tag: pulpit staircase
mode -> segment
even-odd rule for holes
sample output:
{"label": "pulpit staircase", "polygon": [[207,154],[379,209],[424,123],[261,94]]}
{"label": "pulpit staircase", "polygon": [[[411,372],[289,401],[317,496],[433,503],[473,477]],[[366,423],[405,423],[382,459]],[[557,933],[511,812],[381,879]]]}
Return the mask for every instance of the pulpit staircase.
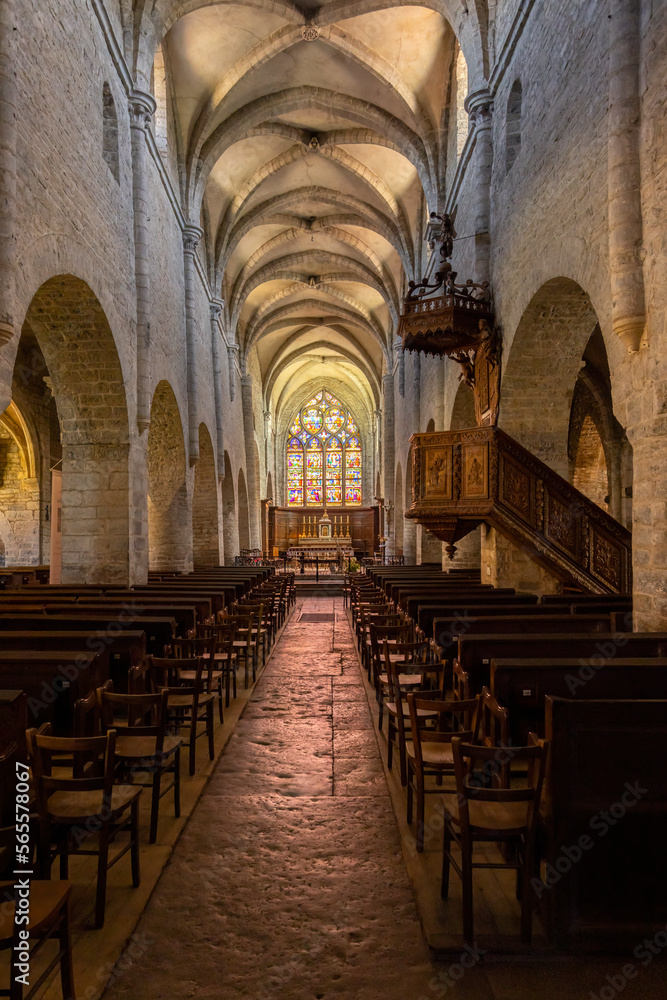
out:
{"label": "pulpit staircase", "polygon": [[411,439],[412,504],[404,516],[416,520],[446,543],[451,559],[456,551],[455,543],[483,522],[499,531],[555,577],[586,592],[602,594],[631,594],[631,533],[617,521],[499,428],[495,426],[481,426],[466,430],[414,435]]}

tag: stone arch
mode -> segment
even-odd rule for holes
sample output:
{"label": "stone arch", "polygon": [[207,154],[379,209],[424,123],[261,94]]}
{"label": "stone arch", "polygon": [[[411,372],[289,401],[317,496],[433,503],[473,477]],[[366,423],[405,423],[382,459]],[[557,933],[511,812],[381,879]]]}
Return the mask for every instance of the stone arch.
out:
{"label": "stone arch", "polygon": [[224,455],[224,479],[222,483],[223,533],[225,564],[234,564],[234,557],[239,553],[239,532],[236,500],[232,467],[229,455],[225,450]]}
{"label": "stone arch", "polygon": [[[100,301],[86,282],[72,274],[60,274],[45,281],[34,294],[26,313],[21,337],[37,344],[26,364],[19,345],[14,380],[16,392],[47,379],[55,400],[62,443],[62,583],[127,583],[130,575],[131,521],[129,479],[129,424],[122,370],[112,331]],[[40,371],[30,369],[30,357],[42,358]]]}
{"label": "stone arch", "polygon": [[238,478],[238,528],[239,548],[242,550],[250,548],[249,513],[248,506],[248,496],[243,469],[239,469]]}
{"label": "stone arch", "polygon": [[220,551],[218,521],[218,502],[214,452],[210,434],[205,424],[201,423],[199,427],[199,460],[195,467],[192,507],[193,563],[195,569],[220,565]]}
{"label": "stone arch", "polygon": [[40,488],[34,444],[32,434],[22,413],[13,400],[0,416],[0,512],[2,516],[0,527],[0,539],[5,560],[4,565],[28,565],[41,563],[40,527],[41,521]]}
{"label": "stone arch", "polygon": [[404,531],[404,512],[402,503],[403,499],[403,480],[401,463],[399,462],[396,467],[394,493],[394,536],[395,554],[398,556],[403,555]]}
{"label": "stone arch", "polygon": [[186,477],[186,453],[182,423],[177,401],[171,386],[166,380],[161,380],[156,387],[152,401],[148,441],[147,471],[148,489],[148,531],[149,565],[150,570],[188,571],[192,570],[192,523]]}
{"label": "stone arch", "polygon": [[450,430],[459,430],[471,428],[476,426],[476,421],[473,390],[462,381],[459,386],[455,396],[450,421]]}
{"label": "stone arch", "polygon": [[573,485],[604,510],[608,510],[609,504],[609,475],[602,438],[592,417],[589,413],[584,416],[579,432],[572,476]]}
{"label": "stone arch", "polygon": [[533,297],[520,320],[505,363],[501,389],[500,426],[566,479],[568,476],[568,432],[573,391],[584,350],[599,321],[589,296],[579,284],[569,278],[557,277],[546,282]]}

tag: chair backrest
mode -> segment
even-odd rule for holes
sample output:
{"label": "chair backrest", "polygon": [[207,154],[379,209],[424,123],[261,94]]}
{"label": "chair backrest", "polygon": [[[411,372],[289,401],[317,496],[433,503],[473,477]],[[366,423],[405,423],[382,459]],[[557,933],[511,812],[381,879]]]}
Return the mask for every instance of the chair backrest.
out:
{"label": "chair backrest", "polygon": [[[211,677],[214,661],[210,657],[207,661],[200,657],[186,659],[162,658],[150,656],[151,686],[154,691],[160,692],[164,689],[171,693],[177,694],[190,695],[199,699],[199,695],[211,689]],[[180,677],[183,671],[195,672],[194,679],[185,681]]]}
{"label": "chair backrest", "polygon": [[[535,733],[529,733],[528,746],[507,748],[483,747],[469,742],[457,736],[452,740],[452,746],[461,828],[463,835],[470,829],[469,803],[474,800],[495,803],[527,802],[526,829],[531,836],[535,834],[539,817],[539,809],[549,749],[549,742],[538,738]],[[509,763],[509,758],[517,763],[527,762],[527,783],[521,787],[505,788],[498,787],[494,779],[503,763]]]}
{"label": "chair backrest", "polygon": [[[144,736],[156,737],[155,753],[161,753],[166,732],[168,713],[168,700],[169,692],[165,689],[156,694],[117,694],[101,686],[96,692],[99,703],[101,722],[105,732],[115,728],[118,735]],[[122,708],[126,711],[127,720],[126,724],[120,724],[114,718],[114,708]]]}
{"label": "chair backrest", "polygon": [[204,656],[212,656],[215,650],[215,639],[211,636],[193,637],[173,639],[171,645],[171,652],[174,657],[180,659],[192,659]]}
{"label": "chair backrest", "polygon": [[453,664],[453,694],[454,698],[461,701],[470,699],[470,685],[469,674],[459,664],[456,658]]}
{"label": "chair backrest", "polygon": [[[479,709],[479,698],[461,701],[429,697],[424,697],[422,693],[409,693],[407,697],[409,707],[412,737],[415,761],[418,768],[423,768],[422,742],[437,743],[452,743],[453,738],[457,737],[471,743],[474,735],[477,714]],[[418,713],[424,709],[437,714],[436,724]]]}
{"label": "chair backrest", "polygon": [[[33,728],[28,730],[27,737],[32,760],[34,783],[39,807],[40,821],[48,817],[48,798],[57,791],[81,791],[102,790],[105,800],[110,803],[114,779],[114,759],[116,739],[116,733],[114,729],[101,736],[72,738],[56,737]],[[56,756],[58,774],[53,774],[53,760]],[[64,774],[67,763],[72,769],[72,775]]]}
{"label": "chair backrest", "polygon": [[[474,738],[473,742],[477,745],[494,748],[503,747],[508,747],[509,739],[509,715],[508,710],[500,705],[494,696],[485,685],[480,694],[480,704]],[[498,787],[509,787],[509,766],[505,762],[494,777]]]}
{"label": "chair backrest", "polygon": [[142,657],[140,663],[130,668],[128,675],[128,693],[135,694],[152,693],[151,678],[151,658],[149,655]]}

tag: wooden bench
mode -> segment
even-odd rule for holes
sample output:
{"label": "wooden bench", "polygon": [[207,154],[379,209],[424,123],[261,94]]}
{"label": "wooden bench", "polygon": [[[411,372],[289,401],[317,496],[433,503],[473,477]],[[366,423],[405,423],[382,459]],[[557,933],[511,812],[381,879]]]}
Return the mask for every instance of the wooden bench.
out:
{"label": "wooden bench", "polygon": [[0,684],[3,689],[23,690],[27,697],[28,725],[38,727],[45,722],[52,723],[54,735],[67,735],[73,732],[74,705],[78,698],[84,697],[108,680],[108,654],[77,649],[65,650],[2,650],[0,652]]}
{"label": "wooden bench", "polygon": [[175,624],[174,619],[170,617],[139,616],[125,620],[90,614],[72,615],[61,614],[57,615],[14,615],[0,614],[0,643],[4,631],[32,630],[47,631],[85,631],[89,633],[100,631],[109,635],[122,631],[143,631],[146,639],[146,652],[158,656],[163,656],[164,646],[169,644],[174,636]]}
{"label": "wooden bench", "polygon": [[614,658],[600,668],[596,657],[588,659],[491,659],[491,689],[499,703],[508,710],[511,740],[514,745],[524,745],[529,732],[534,731],[540,736],[545,735],[545,700],[547,696],[565,697],[570,699],[649,698],[667,698],[667,658]]}
{"label": "wooden bench", "polygon": [[28,630],[18,631],[9,630],[0,632],[0,645],[7,650],[35,649],[44,650],[86,650],[103,653],[108,657],[108,673],[112,680],[116,691],[126,693],[129,670],[134,666],[139,664],[146,653],[146,636],[143,630],[123,630],[118,634],[112,634],[98,630]]}
{"label": "wooden bench", "polygon": [[[546,853],[552,884],[533,884],[547,922],[550,937],[556,947],[567,952],[611,952],[615,955],[635,955],[638,969],[653,957],[643,941],[653,942],[657,930],[663,931],[667,922],[667,868],[664,849],[667,842],[667,700],[576,700],[547,697],[546,736],[551,742],[549,773],[546,792],[548,841]],[[646,960],[637,954],[638,946]]]}
{"label": "wooden bench", "polygon": [[458,641],[458,666],[469,674],[471,694],[475,694],[481,691],[482,686],[490,684],[490,664],[492,659],[558,658],[562,659],[599,657],[600,661],[611,660],[616,657],[643,658],[667,657],[667,633],[597,633],[591,634],[567,632],[532,635],[495,633],[484,635],[460,635]]}
{"label": "wooden bench", "polygon": [[27,697],[23,690],[0,688],[0,753],[13,743],[17,744],[19,761],[26,762],[26,731],[28,727],[27,704]]}

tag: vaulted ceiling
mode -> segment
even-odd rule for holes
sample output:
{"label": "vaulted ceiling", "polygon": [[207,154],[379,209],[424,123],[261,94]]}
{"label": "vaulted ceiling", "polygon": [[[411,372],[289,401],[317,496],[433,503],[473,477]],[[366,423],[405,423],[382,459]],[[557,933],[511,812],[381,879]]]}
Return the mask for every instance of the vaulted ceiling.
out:
{"label": "vaulted ceiling", "polygon": [[378,399],[381,374],[389,368],[404,283],[421,271],[424,227],[429,211],[442,209],[448,108],[456,38],[444,14],[429,6],[331,2],[317,6],[308,1],[298,8],[276,3],[180,4],[180,15],[166,19],[161,51],[167,70],[186,212],[204,228],[211,270],[224,302],[228,335],[240,345],[242,363],[256,348],[268,406],[313,377],[313,365],[324,365],[372,403]]}

